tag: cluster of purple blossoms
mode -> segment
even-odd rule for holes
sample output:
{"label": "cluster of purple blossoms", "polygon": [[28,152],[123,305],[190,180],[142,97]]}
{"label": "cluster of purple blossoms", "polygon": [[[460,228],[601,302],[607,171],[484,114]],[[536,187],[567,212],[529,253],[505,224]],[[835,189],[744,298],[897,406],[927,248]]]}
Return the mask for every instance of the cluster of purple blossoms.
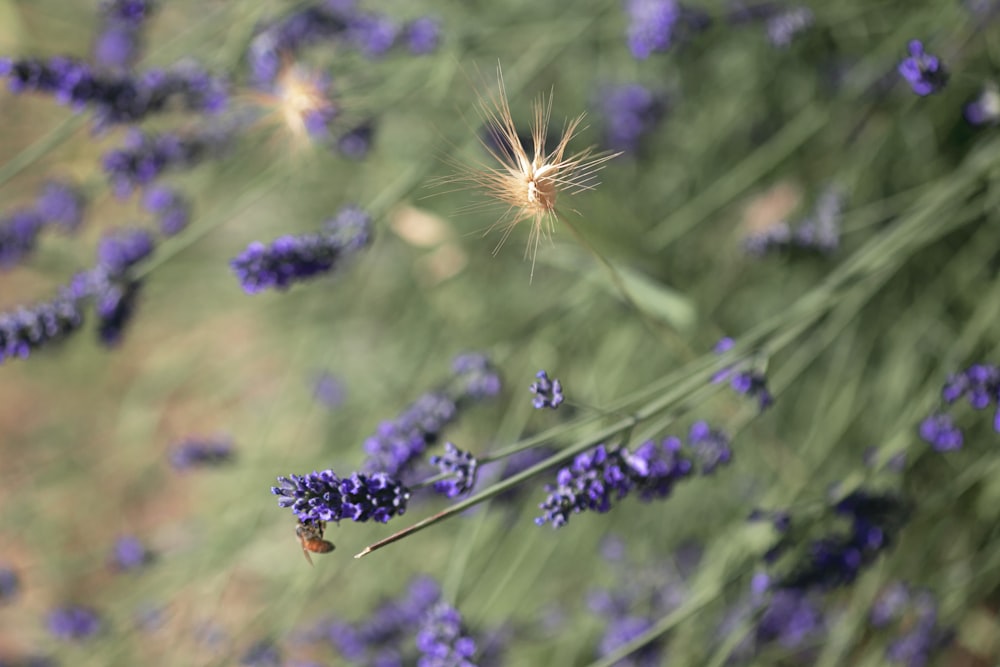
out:
{"label": "cluster of purple blossoms", "polygon": [[377,608],[368,619],[354,624],[338,621],[331,622],[321,630],[335,647],[343,658],[355,663],[374,665],[402,665],[406,645],[410,642],[416,630],[428,613],[440,601],[441,591],[439,585],[430,577],[417,577],[410,582],[407,593],[399,599],[386,601]]}
{"label": "cluster of purple blossoms", "polygon": [[353,473],[350,477],[340,478],[330,469],[301,476],[293,474],[287,477],[278,477],[279,486],[270,487],[272,494],[279,496],[279,507],[290,507],[300,521],[328,521],[338,522],[343,519],[359,522],[375,521],[383,524],[394,516],[404,514],[410,495],[410,490],[384,473]]}
{"label": "cluster of purple blossoms", "polygon": [[[970,406],[977,411],[990,407],[994,407],[993,429],[1000,433],[1000,368],[993,365],[975,364],[958,374],[951,376],[942,389],[942,401],[946,409],[965,397]],[[933,413],[923,420],[919,428],[921,438],[932,445],[935,450],[943,452],[960,449],[964,442],[963,431],[954,423],[952,415],[942,409]]]}
{"label": "cluster of purple blossoms", "polygon": [[887,646],[885,656],[890,663],[909,666],[927,665],[934,652],[949,644],[953,637],[952,632],[938,626],[937,603],[930,591],[913,589],[902,582],[894,582],[885,588],[876,600],[869,614],[869,624],[878,629],[894,626],[897,635]]}
{"label": "cluster of purple blossoms", "polygon": [[135,189],[149,185],[161,176],[167,169],[190,167],[208,158],[219,155],[230,143],[232,132],[225,128],[219,127],[183,135],[174,133],[147,133],[133,129],[127,134],[123,147],[109,151],[103,157],[103,168],[116,195],[122,198],[128,197]]}
{"label": "cluster of purple blossoms", "polygon": [[537,381],[531,384],[529,388],[532,394],[534,394],[533,404],[536,409],[542,409],[547,408],[556,409],[564,400],[561,383],[558,379],[550,380],[545,370],[540,370],[536,375]]}
{"label": "cluster of purple blossoms", "polygon": [[[833,505],[831,509],[834,516],[846,518],[850,525],[846,531],[836,532],[810,542],[789,573],[777,580],[777,587],[785,589],[826,590],[853,583],[862,569],[873,561],[892,544],[896,534],[906,519],[907,508],[896,495],[871,493],[857,489]],[[788,549],[790,532],[781,539],[784,543],[777,551]]]}
{"label": "cluster of purple blossoms", "polygon": [[230,463],[236,458],[232,442],[227,439],[204,440],[200,439],[192,439],[179,444],[172,448],[169,455],[171,465],[177,470],[185,470],[203,467],[212,467]]}
{"label": "cluster of purple blossoms", "polygon": [[10,601],[17,595],[20,589],[20,581],[16,572],[11,568],[4,566],[0,566],[0,604]]}
{"label": "cluster of purple blossoms", "polygon": [[463,626],[461,614],[452,606],[444,602],[439,602],[429,609],[425,615],[416,636],[416,643],[420,656],[417,661],[417,667],[475,667],[473,660],[477,650],[476,642],[468,633]]}
{"label": "cluster of purple blossoms", "polygon": [[111,125],[138,122],[150,115],[167,111],[176,100],[184,110],[217,115],[227,107],[228,87],[225,81],[214,77],[194,62],[184,62],[168,70],[152,69],[137,75],[110,75],[97,72],[87,63],[62,55],[45,60],[31,58],[13,59],[0,59],[0,75],[8,79],[8,89],[15,93],[34,92],[53,96],[58,103],[70,106],[75,110],[92,108],[95,114],[96,128],[101,129]]}
{"label": "cluster of purple blossoms", "polygon": [[818,199],[812,216],[805,218],[794,229],[785,221],[781,221],[768,227],[763,231],[749,235],[743,240],[744,250],[752,256],[761,257],[770,252],[793,249],[813,251],[823,255],[830,255],[840,247],[841,219],[844,200],[843,194],[836,188],[828,187]]}
{"label": "cluster of purple blossoms", "polygon": [[367,457],[364,466],[365,470],[383,472],[396,477],[403,475],[419,460],[429,445],[434,444],[445,426],[453,421],[464,404],[498,395],[501,385],[498,373],[485,354],[461,354],[452,364],[453,377],[448,387],[431,391],[421,396],[401,413],[396,419],[380,423],[375,433],[365,440],[364,447]]}
{"label": "cluster of purple blossoms", "polygon": [[131,68],[140,55],[143,25],[157,9],[155,0],[103,0],[100,8],[102,27],[94,46],[94,58],[97,63],[110,69],[122,70]]}
{"label": "cluster of purple blossoms", "polygon": [[[774,398],[768,389],[766,376],[762,371],[751,368],[743,368],[739,366],[725,368],[713,375],[711,382],[718,384],[728,380],[732,388],[738,393],[757,400],[760,412],[764,411],[774,403]],[[732,338],[724,337],[717,342],[713,350],[717,354],[722,354],[731,349],[736,344]]]}
{"label": "cluster of purple blossoms", "polygon": [[95,636],[102,630],[103,624],[100,617],[96,611],[88,607],[82,606],[66,606],[55,609],[49,616],[47,625],[50,633],[58,639],[67,640],[82,640]]}
{"label": "cluster of purple blossoms", "polygon": [[[602,445],[578,455],[570,466],[559,469],[555,485],[546,485],[548,496],[539,506],[544,514],[534,520],[537,525],[552,524],[553,528],[559,528],[567,523],[571,514],[589,511],[604,513],[611,509],[613,500],[620,500],[635,491],[643,501],[668,497],[677,483],[693,473],[695,467],[690,455],[685,453],[681,439],[669,437],[660,443],[648,441],[639,446],[633,454],[625,447],[608,448]],[[692,428],[692,434],[702,438],[697,442],[690,443],[695,457],[702,465],[700,472],[703,476],[712,474],[718,466],[729,462],[731,458],[727,439],[700,422]]]}
{"label": "cluster of purple blossoms", "polygon": [[908,45],[909,56],[898,65],[898,72],[909,84],[914,93],[920,96],[926,96],[939,91],[944,87],[948,79],[948,75],[939,58],[927,53],[921,41],[917,40],[911,40]]}
{"label": "cluster of purple blossoms", "polygon": [[133,536],[127,535],[117,539],[112,550],[111,561],[113,567],[121,571],[136,570],[150,563],[153,559],[153,555],[142,543],[139,539]]}
{"label": "cluster of purple blossoms", "polygon": [[168,237],[175,235],[187,227],[191,216],[191,205],[177,190],[163,186],[156,185],[147,189],[143,198],[143,205],[145,209],[156,216],[159,230],[163,236]]}
{"label": "cluster of purple blossoms", "polygon": [[653,52],[666,52],[687,32],[697,32],[705,29],[710,21],[708,15],[702,12],[682,5],[676,0],[626,0],[626,13],[628,17],[627,40],[629,48],[634,58],[645,61]]}
{"label": "cluster of purple blossoms", "polygon": [[605,143],[610,149],[631,153],[637,153],[644,138],[656,128],[667,112],[667,101],[664,95],[655,92],[639,84],[624,84],[606,87],[602,92],[599,102],[602,114],[605,118],[604,129]]}
{"label": "cluster of purple blossoms", "polygon": [[[675,611],[688,598],[689,590],[684,581],[693,574],[701,560],[702,550],[695,544],[685,544],[666,561],[643,565],[628,560],[624,543],[616,539],[604,539],[601,548],[603,557],[613,565],[616,580],[611,587],[589,590],[587,596],[587,608],[602,619],[605,629],[597,647],[597,657],[605,657],[650,629],[656,621]],[[664,643],[662,637],[646,644],[615,665],[635,667],[651,667],[664,664]]]}
{"label": "cluster of purple blossoms", "polygon": [[0,219],[0,269],[4,269],[18,264],[34,250],[39,234],[47,227],[54,227],[66,232],[75,231],[82,221],[85,204],[82,194],[75,188],[65,183],[54,181],[50,181],[44,184],[33,206],[17,210]]}
{"label": "cluster of purple blossoms", "polygon": [[450,498],[454,498],[469,492],[476,483],[477,477],[478,460],[469,452],[458,449],[452,442],[445,442],[445,454],[441,456],[437,455],[430,457],[429,463],[438,467],[442,474],[446,474],[450,477],[434,482],[434,490]]}
{"label": "cluster of purple blossoms", "polygon": [[360,209],[350,206],[340,210],[335,217],[325,222],[323,230],[315,233],[280,237],[269,245],[256,242],[250,244],[244,252],[229,262],[246,293],[253,294],[269,289],[285,290],[295,283],[329,272],[370,243],[372,232],[371,219]]}
{"label": "cluster of purple blossoms", "polygon": [[963,115],[970,124],[978,126],[987,125],[995,125],[1000,123],[1000,92],[994,84],[985,87],[976,99],[965,105]]}
{"label": "cluster of purple blossoms", "polygon": [[249,667],[282,667],[281,653],[277,645],[271,639],[262,639],[253,644],[242,656],[239,664]]}
{"label": "cluster of purple blossoms", "polygon": [[277,20],[259,27],[247,51],[247,55],[253,80],[259,85],[267,86],[277,77],[282,65],[282,58],[297,55],[300,50],[325,42],[337,41],[354,48],[369,57],[376,57],[384,54],[399,42],[400,36],[404,36],[412,53],[425,54],[435,50],[440,38],[439,25],[435,20],[427,17],[419,18],[404,26],[398,24],[387,15],[364,12],[357,9],[354,2],[329,0],[308,5]]}
{"label": "cluster of purple blossoms", "polygon": [[29,308],[23,307],[8,312],[0,313],[0,363],[11,358],[27,358],[33,350],[63,339],[77,330],[83,324],[83,315],[76,301],[63,295],[50,302],[37,304]]}

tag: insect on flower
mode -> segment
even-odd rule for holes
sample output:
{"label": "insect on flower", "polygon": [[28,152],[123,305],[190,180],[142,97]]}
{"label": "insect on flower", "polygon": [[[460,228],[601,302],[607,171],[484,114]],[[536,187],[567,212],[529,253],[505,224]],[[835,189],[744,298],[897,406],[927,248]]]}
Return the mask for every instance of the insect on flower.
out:
{"label": "insect on flower", "polygon": [[313,564],[310,553],[328,553],[334,550],[335,546],[329,541],[323,539],[326,523],[323,521],[308,521],[299,521],[296,528],[296,535],[302,548],[304,556],[311,566]]}
{"label": "insect on flower", "polygon": [[533,276],[535,258],[540,241],[554,234],[556,221],[566,219],[557,207],[558,196],[562,191],[570,195],[593,189],[599,184],[596,175],[606,162],[622,153],[594,152],[593,146],[567,156],[569,142],[581,131],[585,113],[565,122],[559,141],[552,150],[547,150],[546,143],[552,108],[552,96],[540,96],[534,103],[530,142],[522,142],[513,120],[501,70],[498,65],[498,91],[480,99],[480,112],[489,133],[489,139],[479,141],[500,166],[479,163],[469,170],[468,165],[459,165],[459,173],[443,179],[444,183],[464,183],[483,189],[493,202],[508,206],[500,218],[488,228],[486,233],[498,228],[503,232],[494,250],[495,255],[518,224],[526,220],[531,225],[524,257],[531,256]]}

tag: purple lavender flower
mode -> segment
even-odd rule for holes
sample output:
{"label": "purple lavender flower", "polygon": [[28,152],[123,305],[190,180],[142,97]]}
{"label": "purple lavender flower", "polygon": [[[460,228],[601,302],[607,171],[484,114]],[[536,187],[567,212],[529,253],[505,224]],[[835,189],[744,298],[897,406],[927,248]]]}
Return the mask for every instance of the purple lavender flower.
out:
{"label": "purple lavender flower", "polygon": [[[945,407],[949,407],[963,398],[977,411],[994,406],[993,429],[1000,433],[1000,368],[994,365],[974,364],[961,373],[950,376],[942,390],[942,401]],[[923,420],[919,428],[921,438],[930,443],[937,451],[949,451],[961,448],[964,440],[962,430],[954,424],[952,416],[944,411],[936,411]]]}
{"label": "purple lavender flower", "polygon": [[125,278],[121,280],[109,280],[95,296],[95,311],[98,318],[98,339],[105,347],[114,347],[120,343],[125,329],[132,319],[141,287],[141,282]]}
{"label": "purple lavender flower", "polygon": [[605,119],[605,142],[611,149],[632,153],[637,152],[644,138],[656,128],[668,110],[665,97],[639,84],[625,84],[605,87],[599,100],[602,113]]}
{"label": "purple lavender flower", "polygon": [[368,13],[357,13],[352,18],[347,32],[348,37],[361,53],[370,58],[374,58],[382,55],[392,48],[400,31],[400,27],[387,15]]}
{"label": "purple lavender flower", "polygon": [[921,438],[932,445],[935,450],[942,452],[956,450],[962,447],[964,439],[962,431],[954,423],[951,415],[944,413],[930,415],[921,422],[919,432]]}
{"label": "purple lavender flower", "polygon": [[550,408],[555,409],[564,401],[561,384],[558,378],[550,381],[545,370],[541,370],[536,374],[537,382],[531,384],[529,388],[532,394],[534,394],[533,404],[536,409]]}
{"label": "purple lavender flower", "polygon": [[89,607],[81,606],[66,606],[55,609],[48,617],[48,628],[50,633],[60,640],[82,640],[92,637],[100,632],[103,624],[97,612]]}
{"label": "purple lavender flower", "polygon": [[279,497],[279,507],[291,507],[300,521],[330,521],[339,522],[342,518],[358,522],[375,521],[383,524],[394,516],[404,514],[410,495],[410,490],[385,473],[353,473],[350,477],[341,479],[330,469],[301,476],[278,477],[279,486],[271,487],[271,492]]}
{"label": "purple lavender flower", "polygon": [[976,99],[965,105],[963,115],[970,124],[978,126],[987,125],[995,125],[1000,123],[1000,92],[994,84],[985,87]]}
{"label": "purple lavender flower", "polygon": [[413,635],[432,607],[439,601],[441,593],[438,584],[428,577],[417,577],[410,582],[406,594],[398,599],[390,600],[380,605],[367,619],[355,624],[337,621],[329,624],[325,629],[325,633],[342,657],[349,661],[372,665],[395,664],[402,666],[402,655],[404,645]]}
{"label": "purple lavender flower", "polygon": [[907,667],[923,667],[928,664],[934,652],[947,645],[952,640],[952,633],[938,626],[937,617],[937,604],[933,596],[927,591],[920,591],[912,597],[905,614],[911,618],[908,623],[899,625],[899,634],[886,648],[886,658],[890,663],[903,665]]}
{"label": "purple lavender flower", "polygon": [[636,59],[646,59],[654,52],[666,51],[672,45],[674,29],[681,15],[681,9],[676,0],[626,0],[626,9],[629,19],[627,35],[630,50]]}
{"label": "purple lavender flower", "polygon": [[183,230],[188,224],[190,220],[190,204],[176,190],[163,186],[156,185],[147,189],[143,199],[144,208],[157,216],[160,232],[165,236],[172,236]]}
{"label": "purple lavender flower", "polygon": [[457,392],[462,400],[478,400],[497,396],[500,392],[502,383],[498,372],[487,355],[479,353],[467,353],[457,356],[452,363],[452,371],[454,375],[454,382],[457,386]]}
{"label": "purple lavender flower", "polygon": [[240,664],[250,667],[281,667],[282,663],[280,650],[274,642],[268,639],[263,639],[251,646],[240,659]]}
{"label": "purple lavender flower", "polygon": [[150,184],[169,168],[181,168],[190,167],[212,156],[218,155],[228,144],[232,134],[229,130],[217,128],[186,135],[170,133],[158,134],[146,133],[136,130],[130,131],[122,148],[107,152],[103,157],[103,167],[117,196],[125,198],[136,188]]}
{"label": "purple lavender flower", "polygon": [[837,502],[832,509],[834,515],[847,518],[851,525],[846,532],[834,533],[809,543],[807,552],[791,573],[779,581],[778,587],[789,589],[829,589],[852,583],[864,567],[876,559],[879,554],[890,546],[897,532],[906,519],[906,507],[897,496],[874,494],[858,489]]}
{"label": "purple lavender flower", "polygon": [[494,396],[500,391],[500,378],[487,356],[476,353],[459,355],[453,362],[452,369],[454,374],[450,387],[426,393],[405,409],[401,415],[392,421],[384,421],[379,425],[375,434],[366,439],[364,448],[368,456],[363,469],[373,472],[378,471],[397,477],[406,473],[423,454],[428,446],[434,443],[445,426],[455,419],[462,404]]}
{"label": "purple lavender flower", "polygon": [[743,240],[743,248],[746,253],[754,257],[762,257],[774,250],[790,247],[793,236],[791,227],[787,221],[779,221],[761,230],[748,235]]}
{"label": "purple lavender flower", "polygon": [[[763,372],[750,368],[741,368],[740,365],[724,368],[712,377],[712,383],[720,383],[728,380],[732,388],[738,393],[757,400],[760,412],[764,411],[774,403],[774,399],[767,386],[767,378]],[[722,354],[731,349],[736,344],[732,338],[724,337],[717,342],[713,350],[717,354]]]}
{"label": "purple lavender flower", "polygon": [[113,69],[129,69],[138,58],[141,41],[141,32],[143,25],[155,11],[156,3],[151,0],[105,0],[101,5],[103,28],[94,48],[94,59],[102,66]]}
{"label": "purple lavender flower", "polygon": [[922,42],[918,40],[911,40],[908,45],[909,56],[898,65],[898,71],[910,85],[914,93],[920,96],[925,96],[939,91],[944,87],[948,79],[948,75],[938,57],[926,53]]}
{"label": "purple lavender flower", "polygon": [[443,392],[429,392],[419,398],[394,420],[381,422],[375,433],[364,442],[364,449],[368,456],[364,469],[372,471],[382,471],[391,475],[398,475],[410,467],[437,438],[441,430],[457,416],[457,406],[455,401]]}
{"label": "purple lavender flower", "polygon": [[[32,92],[52,95],[58,103],[68,105],[78,111],[88,107],[94,110],[97,130],[114,124],[139,122],[150,114],[163,112],[169,109],[171,101],[179,99],[183,108],[192,112],[215,114],[225,109],[228,97],[226,81],[211,76],[203,68],[192,62],[185,62],[167,70],[154,69],[137,76],[118,74],[109,75],[96,72],[87,64],[65,56],[58,56],[45,60],[27,58],[9,62],[7,66],[0,68],[0,76],[8,77],[8,87],[13,93]],[[112,41],[111,45],[130,46],[129,42]],[[113,39],[121,34],[112,30],[109,34]]]}
{"label": "purple lavender flower", "polygon": [[878,596],[869,613],[869,623],[876,628],[881,628],[901,618],[911,599],[910,589],[904,582],[896,581],[887,586]]}
{"label": "purple lavender flower", "polygon": [[755,629],[755,638],[758,645],[773,642],[777,642],[787,649],[797,649],[822,635],[824,628],[824,621],[820,604],[815,595],[810,594],[806,591],[790,589],[778,589],[767,597]]}
{"label": "purple lavender flower", "polygon": [[713,429],[704,421],[698,421],[691,426],[689,434],[689,443],[695,458],[700,463],[700,471],[702,475],[711,475],[718,466],[728,464],[732,456],[729,438],[721,431]]}
{"label": "purple lavender flower", "polygon": [[0,604],[11,601],[18,593],[20,589],[20,581],[16,572],[11,568],[4,566],[0,566]]}
{"label": "purple lavender flower", "polygon": [[178,470],[186,470],[197,467],[217,466],[231,463],[235,456],[232,442],[227,439],[206,440],[200,439],[190,439],[173,447],[170,453],[170,460],[173,467]]}
{"label": "purple lavender flower", "polygon": [[418,667],[475,667],[472,659],[476,653],[476,642],[463,627],[462,618],[458,611],[446,603],[440,601],[428,611],[417,634],[416,645],[421,654],[417,662]]}
{"label": "purple lavender flower", "polygon": [[54,223],[69,231],[75,230],[82,223],[85,204],[85,200],[80,192],[68,184],[56,181],[50,181],[45,184],[36,200],[35,209],[40,217],[47,223]]}
{"label": "purple lavender flower", "polygon": [[421,17],[409,23],[405,28],[406,39],[410,53],[417,55],[424,55],[434,52],[439,47],[441,27],[439,21],[430,17]]}
{"label": "purple lavender flower", "polygon": [[124,571],[137,569],[149,563],[152,559],[152,555],[145,547],[139,539],[133,536],[122,536],[116,540],[112,553],[112,564],[118,569]]}
{"label": "purple lavender flower", "polygon": [[251,243],[243,253],[230,262],[245,291],[251,294],[261,292],[269,288],[284,290],[296,283],[330,271],[368,244],[371,239],[371,219],[355,207],[345,207],[332,219],[326,222],[321,232],[296,236],[281,236],[268,247],[258,242]]}
{"label": "purple lavender flower", "polygon": [[337,147],[341,154],[349,158],[357,160],[364,158],[370,150],[373,139],[374,131],[374,121],[370,120],[366,120],[343,134],[337,139]]}
{"label": "purple lavender flower", "polygon": [[21,210],[13,213],[4,219],[0,219],[0,269],[9,268],[18,264],[34,250],[38,236],[44,224],[43,218],[34,210]]}
{"label": "purple lavender flower", "polygon": [[29,308],[21,308],[0,314],[0,363],[11,358],[27,358],[33,350],[64,339],[79,328],[84,320],[76,300],[61,296],[51,302],[38,304]]}
{"label": "purple lavender flower", "polygon": [[795,7],[783,11],[766,19],[766,29],[768,38],[772,44],[778,47],[785,47],[789,45],[796,35],[808,28],[813,24],[815,18],[812,11],[807,7]]}
{"label": "purple lavender flower", "polygon": [[342,405],[344,401],[346,392],[344,384],[342,380],[333,374],[325,371],[317,374],[313,382],[313,395],[316,400],[327,408],[333,409]]}
{"label": "purple lavender flower", "polygon": [[323,4],[315,4],[288,15],[284,19],[261,26],[246,52],[253,78],[256,84],[265,87],[274,81],[281,67],[281,56],[294,56],[300,49],[312,44],[344,35],[348,29],[351,12],[341,12],[330,2]]}
{"label": "purple lavender flower", "polygon": [[445,454],[441,456],[435,455],[430,458],[430,464],[437,466],[443,474],[449,474],[449,478],[435,482],[434,489],[449,498],[454,498],[469,492],[476,483],[478,462],[476,458],[469,452],[458,449],[453,443],[445,442]]}
{"label": "purple lavender flower", "polygon": [[141,228],[124,228],[105,235],[99,242],[97,251],[98,257],[98,266],[104,269],[112,276],[119,276],[123,274],[136,264],[148,258],[154,250],[154,243],[152,235],[146,230]]}
{"label": "purple lavender flower", "polygon": [[676,483],[691,474],[692,462],[682,454],[680,440],[669,437],[659,445],[652,441],[644,442],[633,455],[624,447],[609,449],[603,445],[578,455],[570,466],[563,468],[558,472],[555,485],[545,485],[549,496],[539,506],[544,514],[534,520],[540,526],[550,522],[555,529],[567,524],[570,515],[588,510],[603,513],[610,511],[614,499],[622,499],[636,489],[643,501],[668,496]]}

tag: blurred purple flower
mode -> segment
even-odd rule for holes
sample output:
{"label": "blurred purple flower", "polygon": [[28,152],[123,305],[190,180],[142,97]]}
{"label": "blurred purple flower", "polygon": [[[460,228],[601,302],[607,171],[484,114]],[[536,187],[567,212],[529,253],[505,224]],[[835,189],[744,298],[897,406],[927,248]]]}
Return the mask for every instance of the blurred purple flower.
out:
{"label": "blurred purple flower", "polygon": [[623,84],[604,87],[599,102],[605,121],[605,142],[611,149],[631,153],[637,152],[645,137],[654,130],[667,112],[667,102],[665,97],[639,84]]}
{"label": "blurred purple flower", "polygon": [[789,45],[796,35],[810,27],[815,19],[813,12],[807,7],[802,6],[788,9],[769,17],[766,22],[766,29],[768,38],[772,44],[778,47],[785,47]]}
{"label": "blurred purple flower", "polygon": [[122,198],[129,196],[134,189],[151,184],[169,168],[189,168],[211,157],[218,156],[230,143],[232,132],[228,128],[218,127],[184,135],[172,133],[154,134],[131,129],[122,147],[105,153],[102,160],[104,170],[116,195]]}
{"label": "blurred purple flower", "polygon": [[0,566],[0,604],[11,601],[20,592],[20,581],[16,572],[11,568],[4,566]]}
{"label": "blurred purple flower", "polygon": [[417,661],[417,667],[474,667],[473,659],[477,649],[476,642],[463,627],[462,618],[458,611],[446,603],[439,602],[428,610],[416,635],[416,645],[421,654]]}
{"label": "blurred purple flower", "polygon": [[24,209],[15,212],[0,220],[0,269],[10,268],[18,264],[34,250],[38,236],[44,225],[44,220],[36,211]]}
{"label": "blurred purple flower", "polygon": [[67,231],[73,231],[82,223],[85,204],[85,200],[82,194],[76,189],[68,184],[56,181],[46,182],[36,200],[35,208],[39,216],[47,223],[57,224]]}
{"label": "blurred purple flower", "polygon": [[143,204],[146,210],[156,215],[158,219],[158,225],[161,233],[165,236],[172,236],[183,230],[188,224],[190,220],[190,204],[180,193],[173,189],[163,186],[156,185],[147,189],[143,198]]}
{"label": "blurred purple flower", "polygon": [[1000,123],[1000,92],[994,84],[985,87],[976,99],[964,106],[964,117],[970,124],[978,126],[985,125],[995,125]]}
{"label": "blurred purple flower", "polygon": [[948,79],[948,75],[938,57],[926,53],[922,42],[918,40],[911,40],[908,45],[909,56],[898,65],[898,72],[910,85],[914,93],[920,96],[925,96],[939,91],[944,87]]}
{"label": "blurred purple flower", "polygon": [[102,629],[103,625],[101,619],[95,610],[84,606],[66,606],[55,609],[48,617],[48,628],[50,633],[58,639],[67,640],[83,640],[97,635]]}
{"label": "blurred purple flower", "polygon": [[680,17],[681,9],[676,0],[626,0],[626,11],[629,21],[627,32],[628,44],[633,56],[638,59],[646,59],[654,52],[666,51],[672,45],[674,29]]}
{"label": "blurred purple flower", "polygon": [[229,262],[246,293],[253,294],[269,289],[285,290],[296,283],[331,271],[348,258],[370,243],[372,230],[371,219],[355,207],[344,207],[335,217],[325,223],[322,231],[315,233],[280,237],[268,246],[258,242],[251,243],[244,252]]}
{"label": "blurred purple flower", "polygon": [[[745,368],[743,364],[738,364],[733,366],[727,367],[713,375],[711,381],[717,384],[728,380],[732,388],[738,393],[757,400],[760,413],[764,411],[774,403],[774,399],[768,388],[766,375],[761,371],[750,368]],[[722,354],[733,348],[735,341],[729,337],[724,337],[717,342],[713,349],[716,354]]]}
{"label": "blurred purple flower", "polygon": [[27,358],[32,351],[63,339],[77,330],[83,324],[83,316],[76,300],[61,296],[50,302],[37,304],[30,307],[22,307],[12,311],[0,313],[0,363],[11,358]]}
{"label": "blurred purple flower", "polygon": [[319,403],[330,409],[336,408],[342,405],[345,399],[346,389],[343,381],[336,376],[328,372],[324,371],[317,374],[313,381],[313,395]]}
{"label": "blurred purple flower", "polygon": [[116,540],[112,553],[112,560],[113,564],[116,568],[124,571],[137,569],[149,563],[152,559],[152,555],[145,547],[139,539],[133,536],[122,536]]}
{"label": "blurred purple flower", "polygon": [[438,467],[441,473],[451,475],[446,479],[441,480],[434,483],[434,489],[449,498],[454,498],[469,492],[476,483],[478,462],[475,456],[468,452],[458,449],[453,443],[445,442],[445,454],[441,456],[437,455],[430,457],[429,463]]}
{"label": "blurred purple flower", "polygon": [[536,409],[550,408],[555,410],[564,401],[564,397],[560,381],[557,379],[550,380],[547,375],[546,371],[540,370],[536,375],[537,381],[529,387],[531,393],[536,396],[533,400],[533,404]]}
{"label": "blurred purple flower", "polygon": [[169,457],[172,465],[176,470],[186,470],[197,467],[217,466],[230,463],[234,460],[235,454],[232,442],[227,439],[206,440],[198,439],[190,439],[172,447]]}
{"label": "blurred purple flower", "polygon": [[441,28],[439,20],[429,17],[421,17],[410,22],[404,29],[409,50],[413,55],[424,55],[434,52],[439,45]]}
{"label": "blurred purple flower", "polygon": [[240,664],[250,667],[281,667],[282,663],[280,650],[274,642],[268,639],[263,639],[251,646],[243,655],[240,660]]}
{"label": "blurred purple flower", "polygon": [[143,25],[156,10],[156,3],[151,0],[104,0],[101,4],[100,9],[103,26],[94,48],[94,57],[96,62],[103,67],[119,70],[129,69],[139,57]]}

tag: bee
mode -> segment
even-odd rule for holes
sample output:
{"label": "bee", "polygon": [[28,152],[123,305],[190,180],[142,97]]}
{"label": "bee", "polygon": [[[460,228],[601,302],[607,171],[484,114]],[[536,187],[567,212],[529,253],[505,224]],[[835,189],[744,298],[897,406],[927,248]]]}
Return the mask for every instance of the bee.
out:
{"label": "bee", "polygon": [[323,539],[326,523],[325,521],[301,520],[297,523],[296,534],[302,548],[304,556],[311,566],[313,563],[309,552],[318,553],[328,553],[334,550],[335,546],[329,541]]}

